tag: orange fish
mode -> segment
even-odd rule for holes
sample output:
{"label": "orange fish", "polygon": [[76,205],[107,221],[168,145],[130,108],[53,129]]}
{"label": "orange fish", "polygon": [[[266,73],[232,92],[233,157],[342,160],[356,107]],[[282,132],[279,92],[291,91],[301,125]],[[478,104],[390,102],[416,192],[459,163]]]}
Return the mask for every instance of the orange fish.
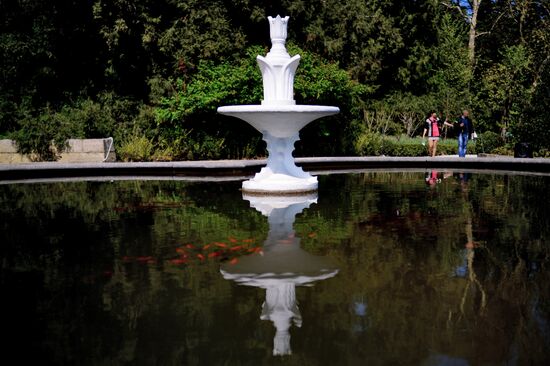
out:
{"label": "orange fish", "polygon": [[309,239],[310,238],[313,238],[317,236],[317,234],[312,232],[313,233],[308,234]]}
{"label": "orange fish", "polygon": [[184,259],[177,258],[179,259],[174,259],[170,260],[170,264],[171,263],[176,265],[185,264],[187,261]]}
{"label": "orange fish", "polygon": [[255,240],[252,238],[248,239],[243,239],[242,242],[245,243],[253,243]]}
{"label": "orange fish", "polygon": [[213,252],[207,255],[209,256],[207,257],[211,258],[220,256],[222,254],[219,252]]}
{"label": "orange fish", "polygon": [[235,251],[239,250],[243,248],[242,246],[236,246],[231,248],[230,247],[230,251]]}
{"label": "orange fish", "polygon": [[232,265],[234,265],[238,263],[238,258],[233,258],[229,263]]}
{"label": "orange fish", "polygon": [[210,248],[211,246],[211,244],[207,244],[203,246],[203,250],[206,250]]}
{"label": "orange fish", "polygon": [[184,248],[176,248],[176,252],[180,254],[185,254],[186,252]]}
{"label": "orange fish", "polygon": [[222,242],[215,242],[214,244],[219,247],[222,248],[226,248],[227,246],[228,245]]}
{"label": "orange fish", "polygon": [[236,243],[237,241],[238,240],[233,237],[230,237],[228,240],[232,243]]}
{"label": "orange fish", "polygon": [[189,249],[193,249],[195,247],[191,244],[186,244],[185,247]]}
{"label": "orange fish", "polygon": [[146,262],[150,260],[153,260],[153,257],[149,256],[139,256],[141,257],[137,257],[136,260],[140,262]]}
{"label": "orange fish", "polygon": [[197,256],[201,261],[205,259],[204,255],[200,254],[197,254]]}

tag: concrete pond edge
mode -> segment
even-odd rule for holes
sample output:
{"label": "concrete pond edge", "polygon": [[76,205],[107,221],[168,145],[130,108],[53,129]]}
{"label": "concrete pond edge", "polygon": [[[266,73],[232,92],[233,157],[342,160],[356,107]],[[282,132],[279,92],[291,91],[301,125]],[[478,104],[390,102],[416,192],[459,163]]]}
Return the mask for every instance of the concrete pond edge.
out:
{"label": "concrete pond edge", "polygon": [[[49,180],[54,179],[73,180],[103,180],[100,178],[119,179],[140,179],[167,178],[191,180],[233,180],[245,179],[257,173],[266,163],[265,159],[251,160],[182,161],[178,162],[125,162],[77,163],[43,162],[15,164],[0,164],[0,183],[14,183],[27,180]],[[295,158],[297,165],[314,174],[322,174],[385,170],[395,171],[439,169],[522,174],[550,175],[550,159],[546,158],[479,157],[460,158],[452,156],[442,156],[433,158],[425,157],[329,157]]]}

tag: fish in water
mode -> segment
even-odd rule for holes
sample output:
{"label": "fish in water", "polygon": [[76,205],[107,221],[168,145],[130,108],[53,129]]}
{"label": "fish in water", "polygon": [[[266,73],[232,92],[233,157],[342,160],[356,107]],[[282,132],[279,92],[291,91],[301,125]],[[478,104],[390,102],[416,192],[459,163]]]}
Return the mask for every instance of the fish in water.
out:
{"label": "fish in water", "polygon": [[179,265],[187,263],[187,260],[185,259],[178,258],[176,259],[172,259],[171,258],[170,263],[177,265]]}
{"label": "fish in water", "polygon": [[136,259],[138,262],[145,263],[149,261],[154,260],[154,258],[150,256],[139,256],[141,257],[137,257]]}

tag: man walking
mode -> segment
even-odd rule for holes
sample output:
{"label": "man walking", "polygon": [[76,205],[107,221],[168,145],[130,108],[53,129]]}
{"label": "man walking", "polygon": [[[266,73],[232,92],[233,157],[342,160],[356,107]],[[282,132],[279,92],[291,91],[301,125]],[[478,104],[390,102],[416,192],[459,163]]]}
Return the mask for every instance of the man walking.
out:
{"label": "man walking", "polygon": [[464,110],[461,116],[457,119],[456,126],[458,133],[458,153],[459,157],[465,157],[467,149],[467,144],[469,139],[471,138],[474,131],[473,123],[469,117],[469,112],[466,110]]}

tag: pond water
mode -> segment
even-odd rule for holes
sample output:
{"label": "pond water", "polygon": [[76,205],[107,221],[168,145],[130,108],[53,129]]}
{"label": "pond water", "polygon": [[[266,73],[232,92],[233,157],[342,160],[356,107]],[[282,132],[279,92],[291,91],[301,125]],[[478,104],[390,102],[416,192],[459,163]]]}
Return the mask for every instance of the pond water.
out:
{"label": "pond water", "polygon": [[258,198],[243,199],[239,182],[127,181],[0,185],[0,250],[2,265],[0,272],[2,328],[8,338],[2,341],[3,359],[16,359],[18,363],[100,365],[134,364],[151,365],[339,365],[390,364],[455,365],[548,364],[550,344],[550,177],[440,172],[370,172],[358,174],[320,176],[319,195],[273,207]]}

